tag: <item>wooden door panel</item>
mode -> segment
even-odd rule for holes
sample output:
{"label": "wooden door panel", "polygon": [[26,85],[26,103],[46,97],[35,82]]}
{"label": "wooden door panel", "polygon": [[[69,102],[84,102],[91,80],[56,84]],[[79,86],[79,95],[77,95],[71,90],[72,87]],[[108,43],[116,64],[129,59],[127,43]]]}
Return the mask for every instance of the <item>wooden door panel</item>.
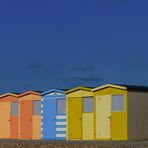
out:
{"label": "wooden door panel", "polygon": [[11,139],[18,139],[19,131],[18,126],[19,128],[19,123],[17,115],[15,118],[15,116],[11,116],[11,118],[10,122],[11,120],[10,125],[10,131]]}
{"label": "wooden door panel", "polygon": [[82,139],[82,98],[71,98],[73,99],[68,99],[68,138],[71,139]]}
{"label": "wooden door panel", "polygon": [[10,103],[8,102],[2,102],[4,103],[0,103],[0,138],[10,138]]}
{"label": "wooden door panel", "polygon": [[111,96],[109,95],[106,95],[102,96],[97,96],[96,99],[96,138],[99,139],[106,140],[111,138],[111,127],[110,123],[111,113]]}
{"label": "wooden door panel", "polygon": [[33,109],[33,105],[31,100],[23,100],[22,102],[21,100],[20,107],[20,138],[23,139],[32,139],[32,119]]}
{"label": "wooden door panel", "polygon": [[83,119],[82,117],[83,121],[82,119],[83,127],[82,125],[83,129],[83,140],[94,140],[94,113],[83,113],[83,117],[82,115]]}

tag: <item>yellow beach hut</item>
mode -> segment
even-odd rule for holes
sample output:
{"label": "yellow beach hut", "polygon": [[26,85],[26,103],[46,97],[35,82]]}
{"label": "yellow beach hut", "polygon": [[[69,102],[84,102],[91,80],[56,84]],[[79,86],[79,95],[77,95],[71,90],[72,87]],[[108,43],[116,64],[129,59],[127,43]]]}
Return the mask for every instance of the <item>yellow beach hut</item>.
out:
{"label": "yellow beach hut", "polygon": [[93,140],[94,138],[94,105],[93,92],[90,90],[93,88],[83,87],[78,87],[74,88],[65,92],[66,96],[66,103],[67,121],[67,140]]}
{"label": "yellow beach hut", "polygon": [[108,85],[101,86],[91,90],[94,92],[95,120],[95,136],[96,140],[135,140],[148,139],[148,120],[147,116],[148,112],[148,87],[143,86],[123,85],[122,86],[118,85],[106,84]]}

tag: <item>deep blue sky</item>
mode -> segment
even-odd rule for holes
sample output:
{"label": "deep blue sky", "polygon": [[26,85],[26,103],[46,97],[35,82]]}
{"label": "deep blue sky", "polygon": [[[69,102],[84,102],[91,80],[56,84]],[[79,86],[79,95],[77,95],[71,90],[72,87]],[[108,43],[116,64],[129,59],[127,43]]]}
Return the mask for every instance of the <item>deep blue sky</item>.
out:
{"label": "deep blue sky", "polygon": [[75,1],[68,0],[4,0],[0,2],[0,83],[0,92],[22,92],[30,89],[37,90],[47,90],[53,88],[63,88],[74,87],[78,85],[82,85],[95,86],[106,83],[116,83],[133,84],[148,85],[148,1],[146,0],[73,0]]}

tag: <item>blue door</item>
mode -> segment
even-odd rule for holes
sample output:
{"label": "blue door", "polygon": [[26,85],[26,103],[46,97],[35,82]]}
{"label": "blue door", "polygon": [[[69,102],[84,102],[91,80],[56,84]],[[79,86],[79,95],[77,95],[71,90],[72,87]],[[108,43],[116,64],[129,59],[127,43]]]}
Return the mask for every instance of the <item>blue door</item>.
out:
{"label": "blue door", "polygon": [[52,140],[56,139],[56,100],[52,99],[43,99],[43,121],[42,119],[43,123],[42,121],[43,135],[43,139],[52,139],[50,140],[54,139]]}

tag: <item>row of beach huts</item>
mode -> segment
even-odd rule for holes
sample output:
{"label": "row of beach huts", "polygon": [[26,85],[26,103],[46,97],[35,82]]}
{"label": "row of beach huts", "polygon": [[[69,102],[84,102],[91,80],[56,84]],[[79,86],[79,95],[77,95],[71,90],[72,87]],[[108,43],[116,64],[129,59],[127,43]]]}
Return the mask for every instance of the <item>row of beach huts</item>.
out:
{"label": "row of beach huts", "polygon": [[0,139],[12,139],[35,140],[39,139],[48,140],[148,140],[148,86],[121,85],[107,84],[105,85],[94,88],[85,87],[81,86],[68,90],[64,90],[54,89],[44,92],[29,91],[21,94],[7,93],[0,96]]}

